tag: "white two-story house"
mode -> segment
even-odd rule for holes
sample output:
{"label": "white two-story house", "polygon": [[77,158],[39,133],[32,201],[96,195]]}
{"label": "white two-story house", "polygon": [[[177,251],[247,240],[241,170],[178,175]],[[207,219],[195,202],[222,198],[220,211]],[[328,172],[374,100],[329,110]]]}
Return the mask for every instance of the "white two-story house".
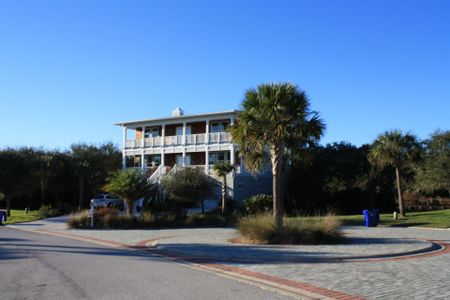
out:
{"label": "white two-story house", "polygon": [[217,179],[213,170],[214,164],[220,161],[229,161],[236,169],[228,176],[228,195],[238,202],[255,194],[265,193],[270,194],[272,187],[270,171],[257,176],[254,176],[247,172],[239,156],[238,146],[232,143],[230,136],[226,129],[236,121],[237,111],[229,111],[192,115],[184,115],[182,108],[176,108],[170,117],[124,122],[114,124],[122,127],[122,140],[123,168],[139,168],[147,172],[152,180],[156,180],[170,173],[186,167],[195,167],[200,168],[208,175]]}

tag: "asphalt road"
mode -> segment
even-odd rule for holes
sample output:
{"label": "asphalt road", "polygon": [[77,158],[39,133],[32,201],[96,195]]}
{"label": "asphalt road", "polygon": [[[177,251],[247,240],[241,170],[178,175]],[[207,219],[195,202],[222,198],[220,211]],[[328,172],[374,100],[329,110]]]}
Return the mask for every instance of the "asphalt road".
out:
{"label": "asphalt road", "polygon": [[231,299],[235,300],[254,299],[286,299],[286,296],[238,281],[195,269],[139,251],[111,248],[65,238],[21,231],[0,226],[0,299],[140,299]]}

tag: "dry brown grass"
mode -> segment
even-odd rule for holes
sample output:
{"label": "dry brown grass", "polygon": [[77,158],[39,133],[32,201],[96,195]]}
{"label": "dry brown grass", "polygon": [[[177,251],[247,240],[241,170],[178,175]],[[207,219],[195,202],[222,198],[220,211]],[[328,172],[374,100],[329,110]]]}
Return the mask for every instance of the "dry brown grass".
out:
{"label": "dry brown grass", "polygon": [[264,214],[262,215],[250,216],[244,217],[239,220],[239,228],[238,230],[242,237],[243,242],[259,244],[318,244],[335,243],[342,239],[342,235],[340,231],[341,222],[333,215],[310,217],[305,217],[285,218],[283,227],[277,227],[271,214]]}

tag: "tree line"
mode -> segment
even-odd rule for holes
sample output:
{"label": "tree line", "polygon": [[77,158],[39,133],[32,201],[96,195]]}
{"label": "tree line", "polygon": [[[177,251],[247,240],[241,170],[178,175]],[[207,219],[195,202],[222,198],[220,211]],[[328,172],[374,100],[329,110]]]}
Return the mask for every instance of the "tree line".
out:
{"label": "tree line", "polygon": [[[363,208],[379,208],[385,211],[394,211],[398,207],[404,213],[402,205],[402,194],[406,190],[427,196],[450,196],[450,131],[438,130],[422,142],[408,132],[403,134],[409,145],[382,145],[390,135],[403,133],[397,131],[393,131],[382,134],[372,144],[368,144],[358,147],[345,142],[329,144],[325,146],[316,145],[307,150],[307,154],[302,162],[293,162],[288,170],[287,183],[288,195],[285,200],[288,212],[301,212],[311,214],[327,211],[335,211],[346,214],[353,213],[360,213]],[[391,155],[397,151],[401,152],[399,158]]]}
{"label": "tree line", "polygon": [[40,148],[27,147],[15,148],[7,148],[0,150],[0,199],[4,204],[8,211],[12,208],[22,208],[37,209],[45,205],[50,205],[68,211],[89,206],[88,199],[101,190],[109,173],[120,168],[121,164],[121,153],[117,146],[111,143],[106,143],[98,145],[81,143],[71,145],[68,150],[51,150]]}

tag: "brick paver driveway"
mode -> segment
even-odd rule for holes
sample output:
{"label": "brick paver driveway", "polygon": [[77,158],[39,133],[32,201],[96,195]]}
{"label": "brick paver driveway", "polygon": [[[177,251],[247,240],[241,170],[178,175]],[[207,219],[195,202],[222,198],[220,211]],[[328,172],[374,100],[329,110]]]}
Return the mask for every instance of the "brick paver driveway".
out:
{"label": "brick paver driveway", "polygon": [[398,257],[394,259],[384,258],[388,254],[401,254],[436,250],[431,241],[440,241],[441,244],[450,243],[450,230],[442,230],[403,228],[377,228],[349,227],[344,229],[345,233],[352,242],[342,245],[306,246],[255,246],[234,244],[227,241],[235,235],[235,229],[229,228],[149,230],[66,230],[64,224],[57,220],[40,221],[23,226],[28,228],[73,234],[91,238],[106,240],[129,244],[137,244],[150,239],[155,248],[162,251],[206,258],[224,265],[312,285],[370,299],[450,299],[450,255],[448,249],[435,252],[431,255],[424,255],[405,257]]}

